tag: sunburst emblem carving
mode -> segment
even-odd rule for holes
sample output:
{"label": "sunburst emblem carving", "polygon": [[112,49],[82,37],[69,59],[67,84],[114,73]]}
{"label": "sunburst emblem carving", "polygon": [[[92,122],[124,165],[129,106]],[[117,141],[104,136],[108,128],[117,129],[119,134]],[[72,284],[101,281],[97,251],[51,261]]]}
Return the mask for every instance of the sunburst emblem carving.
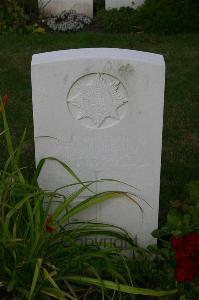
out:
{"label": "sunburst emblem carving", "polygon": [[121,118],[123,111],[121,107],[125,105],[128,101],[124,87],[118,79],[110,75],[97,73],[99,74],[90,74],[83,77],[78,80],[72,87],[69,93],[67,101],[69,108],[72,112],[73,116],[78,120],[85,120],[87,119],[90,125],[85,127],[102,128],[106,123],[110,125],[113,123],[117,123]]}

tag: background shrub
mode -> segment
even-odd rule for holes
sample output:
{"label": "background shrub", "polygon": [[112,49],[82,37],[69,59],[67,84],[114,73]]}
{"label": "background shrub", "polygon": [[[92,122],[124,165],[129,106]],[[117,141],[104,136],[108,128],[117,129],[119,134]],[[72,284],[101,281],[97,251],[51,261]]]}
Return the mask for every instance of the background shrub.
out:
{"label": "background shrub", "polygon": [[96,17],[96,21],[99,27],[101,27],[104,31],[120,33],[121,32],[133,32],[137,30],[136,23],[136,16],[137,12],[133,8],[123,7],[118,10],[116,9],[112,9],[107,11],[103,9],[104,10],[99,10]]}
{"label": "background shrub", "polygon": [[100,27],[105,31],[114,32],[128,32],[141,31],[153,33],[170,34],[174,33],[195,32],[199,32],[199,1],[197,0],[146,0],[144,4],[136,10],[129,8],[122,8],[119,10],[113,9],[108,11],[100,10],[97,14],[97,22]]}
{"label": "background shrub", "polygon": [[199,9],[199,1],[197,0],[146,0],[143,6],[138,9],[137,17],[137,21],[143,28],[145,32],[161,33],[170,34],[174,33],[195,32],[199,30],[199,17],[198,13]]}
{"label": "background shrub", "polygon": [[1,0],[0,7],[0,31],[9,31],[13,32],[17,31],[21,32],[25,30],[29,18],[25,13],[22,7],[20,7],[16,0]]}
{"label": "background shrub", "polygon": [[19,6],[23,8],[25,12],[29,17],[31,20],[36,18],[37,16],[38,18],[38,0],[17,0],[17,2],[19,5]]}
{"label": "background shrub", "polygon": [[94,14],[97,14],[95,13],[101,9],[104,9],[105,7],[105,0],[95,0],[93,1],[94,7]]}

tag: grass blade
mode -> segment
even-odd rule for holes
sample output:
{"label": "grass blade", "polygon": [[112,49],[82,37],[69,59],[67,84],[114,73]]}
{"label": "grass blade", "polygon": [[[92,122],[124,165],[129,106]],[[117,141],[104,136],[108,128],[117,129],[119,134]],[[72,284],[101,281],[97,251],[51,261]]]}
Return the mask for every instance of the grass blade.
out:
{"label": "grass blade", "polygon": [[104,286],[105,288],[122,292],[129,294],[138,295],[150,296],[159,297],[173,295],[177,293],[177,290],[164,291],[148,289],[139,288],[126,285],[122,284],[117,284],[111,281],[105,280],[100,280],[93,278],[86,277],[80,276],[65,276],[64,278],[70,281],[75,282],[81,283],[87,285],[93,285],[99,287]]}
{"label": "grass blade", "polygon": [[71,298],[67,297],[66,293],[65,292],[63,297],[63,292],[61,292],[55,288],[44,288],[41,290],[41,294],[42,293],[51,297],[55,298],[59,300],[79,300],[76,298]]}
{"label": "grass blade", "polygon": [[79,213],[93,206],[94,205],[101,203],[108,200],[117,198],[125,195],[125,193],[116,191],[107,191],[109,192],[105,192],[99,193],[88,198],[77,205],[73,208],[60,220],[60,224],[62,224],[67,221],[70,217]]}
{"label": "grass blade", "polygon": [[74,300],[78,300],[72,296],[71,295],[67,293],[62,291],[52,277],[45,268],[44,270],[44,273],[45,277],[51,284],[56,290],[57,291],[58,291],[61,298],[58,299],[62,299],[64,300],[68,299],[64,296],[67,296],[68,298],[69,299]]}
{"label": "grass blade", "polygon": [[34,293],[37,281],[39,277],[41,267],[42,263],[42,259],[37,259],[37,260],[34,273],[31,287],[30,292],[28,298],[28,300],[34,299],[32,298]]}
{"label": "grass blade", "polygon": [[67,197],[65,197],[65,199],[57,208],[54,212],[53,214],[53,218],[56,219],[60,216],[60,215],[69,205],[73,200],[77,199],[78,196],[92,184],[93,183],[90,183],[86,185],[76,191],[72,193]]}

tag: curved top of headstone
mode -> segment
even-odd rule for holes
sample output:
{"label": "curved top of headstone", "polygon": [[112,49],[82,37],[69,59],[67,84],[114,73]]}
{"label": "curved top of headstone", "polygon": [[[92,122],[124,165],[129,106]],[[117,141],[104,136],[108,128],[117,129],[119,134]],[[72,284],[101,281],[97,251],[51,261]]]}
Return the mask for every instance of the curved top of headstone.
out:
{"label": "curved top of headstone", "polygon": [[146,63],[149,63],[157,65],[165,65],[163,55],[146,52],[131,50],[115,48],[83,48],[81,49],[75,49],[55,51],[42,53],[33,55],[32,60],[32,65],[55,62],[78,59],[102,59],[106,58],[117,59],[129,59]]}

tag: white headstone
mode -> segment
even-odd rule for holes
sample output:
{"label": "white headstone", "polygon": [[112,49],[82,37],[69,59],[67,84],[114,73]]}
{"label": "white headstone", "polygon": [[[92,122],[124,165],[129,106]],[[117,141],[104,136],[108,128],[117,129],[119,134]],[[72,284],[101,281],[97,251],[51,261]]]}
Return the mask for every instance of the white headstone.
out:
{"label": "white headstone", "polygon": [[[138,244],[146,245],[154,241],[150,234],[158,225],[159,195],[164,95],[165,71],[165,65],[163,57],[157,54],[121,49],[113,49],[99,48],[97,49],[80,49],[52,52],[34,55],[32,61],[32,88],[36,163],[43,157],[53,156],[67,163],[83,181],[104,178],[111,178],[123,181],[136,187],[136,191],[122,184],[109,182],[105,184],[95,184],[96,193],[105,190],[130,190],[136,193],[142,198],[139,202],[143,210],[143,215],[138,207],[131,200],[124,198],[107,201],[87,214],[87,218],[119,225],[138,237]],[[41,187],[52,190],[74,181],[56,162],[47,162],[39,180]]]}
{"label": "white headstone", "polygon": [[38,0],[38,4],[40,9],[40,12],[45,16],[53,16],[58,14],[65,10],[67,11],[72,10],[74,10],[87,16],[92,17],[93,17],[93,0],[46,0]]}
{"label": "white headstone", "polygon": [[130,0],[105,0],[105,6],[107,10],[115,8],[119,9],[119,8],[123,7],[127,7],[136,8],[144,3],[145,0],[132,0],[134,1]]}

